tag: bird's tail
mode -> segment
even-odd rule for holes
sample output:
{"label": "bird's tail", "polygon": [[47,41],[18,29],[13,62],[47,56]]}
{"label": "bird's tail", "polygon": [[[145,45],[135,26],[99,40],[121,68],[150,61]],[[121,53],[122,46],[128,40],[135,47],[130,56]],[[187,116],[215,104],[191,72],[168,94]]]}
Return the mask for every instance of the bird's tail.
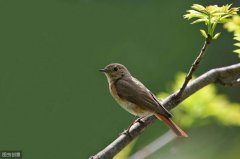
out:
{"label": "bird's tail", "polygon": [[171,118],[163,116],[163,115],[155,113],[154,115],[160,120],[162,120],[175,134],[179,137],[188,137],[188,135],[179,127],[175,124]]}

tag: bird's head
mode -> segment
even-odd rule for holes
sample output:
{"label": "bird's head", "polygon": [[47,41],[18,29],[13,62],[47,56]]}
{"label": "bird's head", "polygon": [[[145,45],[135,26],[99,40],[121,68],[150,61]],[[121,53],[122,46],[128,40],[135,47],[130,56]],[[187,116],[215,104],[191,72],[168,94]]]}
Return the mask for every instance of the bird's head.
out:
{"label": "bird's head", "polygon": [[109,82],[110,81],[115,81],[121,78],[128,76],[130,76],[130,74],[126,67],[124,65],[117,63],[113,63],[108,65],[103,69],[100,69],[99,71],[104,73],[107,77]]}

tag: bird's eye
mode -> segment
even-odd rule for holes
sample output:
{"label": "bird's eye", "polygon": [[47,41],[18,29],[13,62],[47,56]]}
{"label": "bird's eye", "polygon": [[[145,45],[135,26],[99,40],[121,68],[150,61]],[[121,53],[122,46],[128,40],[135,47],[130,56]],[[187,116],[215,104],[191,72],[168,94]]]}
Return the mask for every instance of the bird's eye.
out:
{"label": "bird's eye", "polygon": [[112,70],[117,71],[119,69],[116,67]]}

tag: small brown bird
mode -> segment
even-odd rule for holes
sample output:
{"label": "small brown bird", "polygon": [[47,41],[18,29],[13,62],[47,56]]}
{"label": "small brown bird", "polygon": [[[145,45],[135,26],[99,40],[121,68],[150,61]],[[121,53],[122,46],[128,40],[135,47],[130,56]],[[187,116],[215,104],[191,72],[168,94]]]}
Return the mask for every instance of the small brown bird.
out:
{"label": "small brown bird", "polygon": [[121,107],[130,113],[141,118],[146,116],[155,115],[158,119],[163,121],[177,136],[182,137],[187,137],[187,134],[180,128],[175,124],[171,118],[172,116],[168,111],[167,109],[163,107],[154,94],[149,91],[144,85],[130,74],[126,67],[121,64],[115,63],[107,65],[104,69],[100,69],[99,71],[104,72],[107,78],[109,84],[109,88],[110,92],[113,97]]}

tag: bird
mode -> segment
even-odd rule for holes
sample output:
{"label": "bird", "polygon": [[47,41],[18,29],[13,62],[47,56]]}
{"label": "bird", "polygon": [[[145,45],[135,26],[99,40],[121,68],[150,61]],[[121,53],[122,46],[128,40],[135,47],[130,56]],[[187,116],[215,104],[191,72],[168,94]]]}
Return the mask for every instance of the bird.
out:
{"label": "bird", "polygon": [[[117,63],[111,63],[99,71],[104,73],[106,75],[109,86],[109,91],[112,96],[121,107],[127,111],[140,119],[148,116],[155,115],[157,119],[162,121],[179,137],[188,137],[188,135],[172,120],[172,116],[170,112],[164,107],[153,93],[145,86],[138,80],[132,76],[128,70],[124,65]],[[127,131],[129,131],[131,124]],[[140,122],[142,120],[136,120]]]}

